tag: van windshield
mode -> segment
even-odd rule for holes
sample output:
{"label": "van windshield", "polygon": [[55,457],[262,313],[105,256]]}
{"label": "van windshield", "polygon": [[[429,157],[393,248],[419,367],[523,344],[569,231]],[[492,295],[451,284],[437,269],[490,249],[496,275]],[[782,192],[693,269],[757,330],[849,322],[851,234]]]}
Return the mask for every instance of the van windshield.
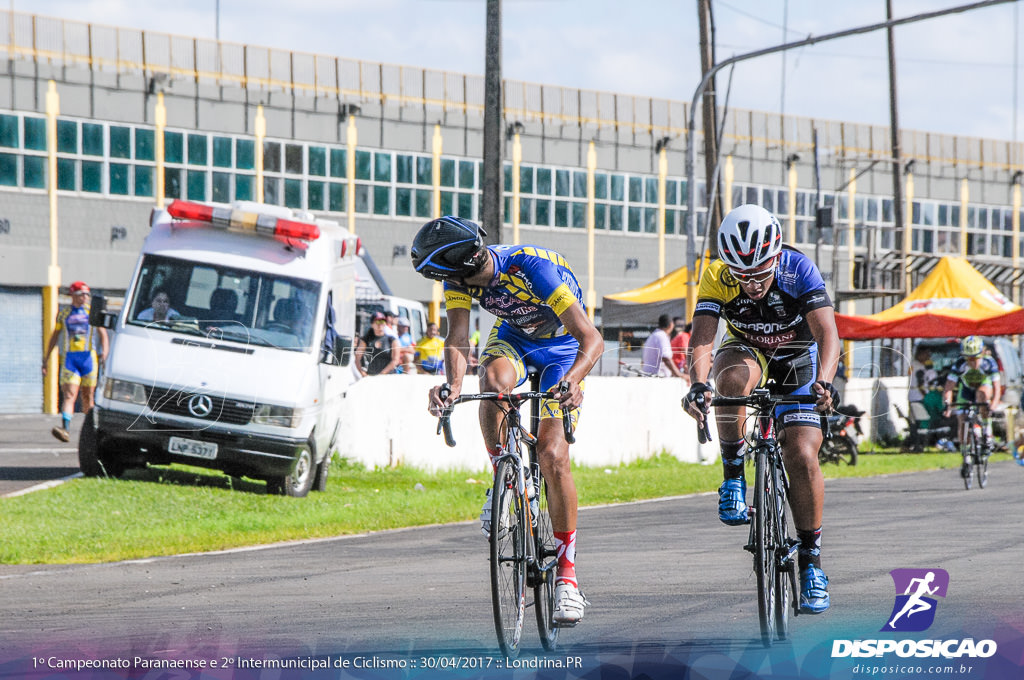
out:
{"label": "van windshield", "polygon": [[319,282],[147,254],[144,258],[136,289],[124,308],[130,312],[126,323],[161,331],[171,331],[229,341],[300,351],[310,350],[313,342],[314,317],[321,288]]}

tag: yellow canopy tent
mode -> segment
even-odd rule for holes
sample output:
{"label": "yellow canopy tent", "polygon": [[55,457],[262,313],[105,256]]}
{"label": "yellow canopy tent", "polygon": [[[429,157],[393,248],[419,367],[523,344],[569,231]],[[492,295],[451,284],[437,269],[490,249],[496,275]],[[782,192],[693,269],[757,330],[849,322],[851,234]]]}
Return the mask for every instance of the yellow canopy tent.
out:
{"label": "yellow canopy tent", "polygon": [[668,314],[674,317],[685,317],[688,271],[687,267],[682,267],[653,282],[639,288],[603,297],[602,304],[602,323],[606,326],[633,326],[654,325],[661,314]]}
{"label": "yellow canopy tent", "polygon": [[881,312],[863,317],[835,314],[840,338],[848,339],[953,337],[971,335],[1010,335],[1024,333],[1024,309],[1009,300],[964,258],[946,257],[942,258],[932,271],[902,302]]}

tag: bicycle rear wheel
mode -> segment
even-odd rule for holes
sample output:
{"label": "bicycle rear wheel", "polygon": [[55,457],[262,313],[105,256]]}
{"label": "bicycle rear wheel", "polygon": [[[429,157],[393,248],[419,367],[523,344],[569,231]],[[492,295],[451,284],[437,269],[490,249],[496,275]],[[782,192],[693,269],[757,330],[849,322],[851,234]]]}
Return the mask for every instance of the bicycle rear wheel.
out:
{"label": "bicycle rear wheel", "polygon": [[762,641],[766,648],[770,646],[776,633],[776,622],[778,586],[777,562],[774,541],[777,513],[776,500],[770,492],[773,472],[766,448],[762,447],[755,452],[755,485],[753,501],[754,505],[755,538],[754,567],[757,580],[758,612]]}
{"label": "bicycle rear wheel", "polygon": [[535,481],[539,482],[538,495],[538,510],[534,535],[536,550],[536,558],[534,585],[534,604],[538,630],[543,647],[547,651],[553,651],[557,644],[559,628],[555,626],[552,616],[554,605],[557,554],[550,517],[548,511],[548,501],[546,484],[535,469],[533,475]]}
{"label": "bicycle rear wheel", "polygon": [[493,618],[500,648],[507,657],[514,658],[518,655],[525,615],[526,570],[527,566],[526,545],[527,530],[522,496],[518,492],[518,462],[510,458],[504,458],[498,463],[491,503],[490,568],[491,578]]}

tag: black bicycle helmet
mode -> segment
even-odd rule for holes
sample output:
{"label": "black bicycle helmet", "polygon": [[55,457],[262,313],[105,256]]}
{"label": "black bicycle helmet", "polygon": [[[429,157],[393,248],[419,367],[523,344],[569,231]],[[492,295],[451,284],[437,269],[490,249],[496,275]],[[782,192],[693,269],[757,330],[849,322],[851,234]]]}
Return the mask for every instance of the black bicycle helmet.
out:
{"label": "black bicycle helmet", "polygon": [[483,238],[487,233],[476,223],[455,216],[445,216],[426,223],[418,232],[413,241],[411,253],[412,262],[415,270],[425,277],[438,280],[446,280],[452,278],[463,278],[473,275],[481,269],[486,261],[483,256],[486,252]]}

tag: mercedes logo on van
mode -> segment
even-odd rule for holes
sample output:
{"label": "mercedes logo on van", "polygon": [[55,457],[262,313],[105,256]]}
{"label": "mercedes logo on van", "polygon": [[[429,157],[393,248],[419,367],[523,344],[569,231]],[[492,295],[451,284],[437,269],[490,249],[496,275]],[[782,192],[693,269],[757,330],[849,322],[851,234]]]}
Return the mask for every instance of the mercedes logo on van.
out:
{"label": "mercedes logo on van", "polygon": [[188,409],[191,414],[198,418],[204,418],[210,415],[213,409],[213,404],[212,400],[208,395],[198,394],[192,397],[188,403]]}

